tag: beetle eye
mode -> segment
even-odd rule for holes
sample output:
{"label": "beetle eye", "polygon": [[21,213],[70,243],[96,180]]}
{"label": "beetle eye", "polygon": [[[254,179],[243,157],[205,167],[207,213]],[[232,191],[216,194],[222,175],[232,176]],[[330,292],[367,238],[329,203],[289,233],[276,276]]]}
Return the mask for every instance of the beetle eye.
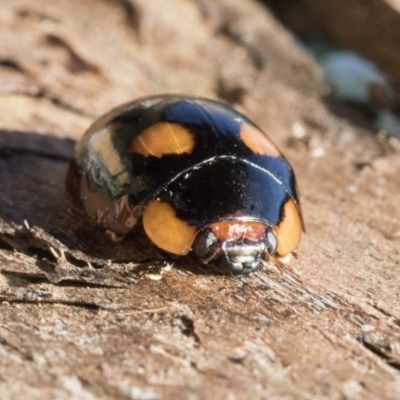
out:
{"label": "beetle eye", "polygon": [[277,241],[276,237],[273,232],[269,229],[267,229],[266,234],[266,246],[265,253],[268,257],[268,255],[275,254],[277,249]]}
{"label": "beetle eye", "polygon": [[204,262],[208,262],[215,256],[218,243],[217,239],[215,235],[210,229],[206,229],[198,234],[193,245],[192,249],[197,256]]}

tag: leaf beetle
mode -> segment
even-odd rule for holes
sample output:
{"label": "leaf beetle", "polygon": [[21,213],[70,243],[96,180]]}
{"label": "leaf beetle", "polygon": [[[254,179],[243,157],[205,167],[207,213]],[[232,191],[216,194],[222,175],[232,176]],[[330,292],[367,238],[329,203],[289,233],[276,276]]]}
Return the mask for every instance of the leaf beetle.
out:
{"label": "leaf beetle", "polygon": [[141,99],[119,106],[95,121],[76,145],[75,158],[70,167],[66,183],[68,191],[90,217],[94,218],[103,227],[118,235],[126,235],[140,219],[146,234],[157,247],[176,255],[186,255],[191,251],[202,262],[216,267],[227,273],[246,273],[257,270],[271,255],[286,256],[298,246],[304,225],[292,167],[269,137],[247,118],[223,103],[205,98],[173,95],[161,95]]}

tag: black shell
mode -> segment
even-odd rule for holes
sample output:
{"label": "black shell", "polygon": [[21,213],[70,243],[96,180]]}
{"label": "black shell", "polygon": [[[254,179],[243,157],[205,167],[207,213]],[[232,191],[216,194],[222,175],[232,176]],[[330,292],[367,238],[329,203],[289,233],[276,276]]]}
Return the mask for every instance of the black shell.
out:
{"label": "black shell", "polygon": [[[193,97],[165,95],[138,100],[116,108],[95,122],[77,145],[75,168],[83,174],[91,184],[115,200],[127,195],[130,206],[143,211],[148,202],[156,197],[170,204],[179,218],[199,228],[206,224],[240,215],[252,220],[262,221],[267,225],[273,227],[279,224],[283,217],[283,205],[291,198],[296,205],[301,216],[294,174],[290,165],[282,155],[254,151],[239,136],[244,123],[258,130],[254,124],[241,114],[220,102]],[[165,154],[161,156],[145,155],[132,151],[132,143],[138,135],[161,121],[182,125],[194,137],[194,146],[190,151],[179,154]],[[271,141],[265,134],[265,141]],[[164,140],[161,134],[159,140]]]}

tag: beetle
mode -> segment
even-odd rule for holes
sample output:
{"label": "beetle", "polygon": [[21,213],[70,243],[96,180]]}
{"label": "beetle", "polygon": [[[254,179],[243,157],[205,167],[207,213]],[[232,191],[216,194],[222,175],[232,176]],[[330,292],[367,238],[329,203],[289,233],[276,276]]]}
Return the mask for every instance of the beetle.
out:
{"label": "beetle", "polygon": [[66,185],[69,192],[85,211],[103,227],[117,235],[126,235],[140,219],[149,239],[160,248],[175,255],[187,255],[190,251],[202,262],[216,267],[227,273],[247,273],[256,270],[273,255],[284,256],[290,253],[298,246],[304,226],[294,173],[289,163],[269,137],[247,118],[224,103],[199,97],[172,95],[160,95],[140,99],[117,107],[95,121],[76,145],[74,161],[70,165]]}

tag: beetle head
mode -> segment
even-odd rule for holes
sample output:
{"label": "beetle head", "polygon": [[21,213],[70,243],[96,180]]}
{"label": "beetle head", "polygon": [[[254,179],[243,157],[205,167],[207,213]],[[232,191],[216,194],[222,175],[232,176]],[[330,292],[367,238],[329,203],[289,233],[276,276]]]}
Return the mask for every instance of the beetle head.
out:
{"label": "beetle head", "polygon": [[263,223],[251,221],[222,221],[208,226],[199,232],[193,245],[193,250],[197,257],[204,263],[212,263],[219,262],[219,269],[224,272],[237,274],[253,272],[262,266],[262,260],[267,261],[270,255],[276,252],[277,243],[276,238],[271,229]]}

